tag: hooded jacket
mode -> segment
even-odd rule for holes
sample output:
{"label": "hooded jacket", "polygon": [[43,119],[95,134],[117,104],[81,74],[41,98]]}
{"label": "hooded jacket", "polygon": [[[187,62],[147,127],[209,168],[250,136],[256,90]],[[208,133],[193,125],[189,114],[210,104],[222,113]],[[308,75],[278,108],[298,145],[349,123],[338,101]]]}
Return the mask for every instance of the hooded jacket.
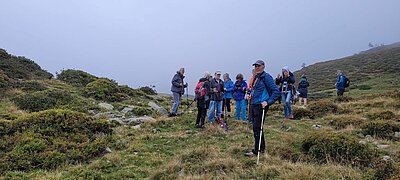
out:
{"label": "hooded jacket", "polygon": [[232,94],[234,90],[235,90],[234,85],[231,79],[229,79],[225,82],[224,83],[224,87],[226,88],[226,92],[224,94],[223,98],[227,98],[232,99]]}
{"label": "hooded jacket", "polygon": [[256,75],[254,80],[252,96],[251,103],[252,105],[256,105],[260,104],[264,101],[267,101],[268,105],[269,106],[273,104],[277,99],[281,97],[281,93],[277,87],[271,75],[265,72]]}
{"label": "hooded jacket", "polygon": [[180,95],[184,94],[185,90],[183,89],[187,86],[185,84],[184,86],[183,79],[186,77],[182,75],[178,71],[174,76],[172,79],[171,91],[177,93],[182,94]]}

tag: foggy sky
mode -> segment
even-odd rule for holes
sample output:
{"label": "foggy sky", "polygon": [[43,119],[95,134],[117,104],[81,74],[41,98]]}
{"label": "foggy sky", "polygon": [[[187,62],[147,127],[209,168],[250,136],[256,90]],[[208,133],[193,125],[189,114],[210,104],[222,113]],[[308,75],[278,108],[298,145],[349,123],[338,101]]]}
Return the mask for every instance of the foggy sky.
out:
{"label": "foggy sky", "polygon": [[258,59],[263,59],[266,63],[266,71],[275,77],[286,64],[293,71],[299,69],[303,62],[308,65],[318,62],[347,56],[367,49],[369,42],[380,44],[388,44],[400,41],[400,0],[334,0],[330,1],[310,0],[271,1],[263,0],[146,0],[138,1],[120,0],[116,1],[94,0],[79,1],[75,0],[62,1],[50,0],[10,0],[1,2],[0,13],[0,47],[12,54],[28,57],[53,74],[64,69],[80,69],[97,76],[111,78],[122,84],[136,88],[140,86],[155,85],[158,92],[170,93],[171,78],[181,66],[186,68],[186,79],[189,85],[191,95],[197,81],[207,69],[213,74],[217,70],[229,73],[233,81],[237,73],[243,73],[247,80],[252,69],[251,64]]}

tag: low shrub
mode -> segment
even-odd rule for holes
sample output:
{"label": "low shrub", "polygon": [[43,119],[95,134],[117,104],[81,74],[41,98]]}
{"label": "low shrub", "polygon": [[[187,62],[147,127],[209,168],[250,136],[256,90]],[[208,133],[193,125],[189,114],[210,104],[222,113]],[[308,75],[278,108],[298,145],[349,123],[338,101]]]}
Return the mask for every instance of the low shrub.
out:
{"label": "low shrub", "polygon": [[47,89],[47,87],[41,83],[37,81],[20,81],[16,83],[16,87],[21,89],[21,90],[30,92],[35,91],[42,91]]}
{"label": "low shrub", "polygon": [[59,74],[57,75],[57,79],[58,79],[67,83],[73,86],[80,87],[84,87],[88,84],[96,80],[97,78],[97,77],[85,72],[80,70],[76,70],[68,69],[69,70],[64,70]]}
{"label": "low shrub", "polygon": [[[370,173],[370,177],[365,178],[368,179],[398,179],[399,177],[399,173],[400,173],[398,165],[396,167],[396,164],[391,160],[384,160],[381,158],[377,158],[373,161],[372,166],[372,172]],[[397,177],[397,178],[395,177],[396,175]]]}
{"label": "low shrub", "polygon": [[315,161],[321,163],[335,162],[340,164],[356,166],[364,167],[368,167],[372,160],[376,156],[376,152],[369,146],[364,144],[360,144],[357,139],[349,135],[343,133],[323,132],[317,132],[310,135],[303,140],[301,146],[304,153],[308,156],[311,161]]}
{"label": "low shrub", "polygon": [[337,130],[345,128],[348,126],[353,125],[351,126],[359,127],[365,120],[362,119],[356,116],[351,116],[346,115],[342,116],[339,116],[331,118],[330,117],[329,125],[334,127]]}
{"label": "low shrub", "polygon": [[132,111],[132,115],[133,114],[137,116],[142,116],[146,115],[149,116],[153,114],[153,112],[150,108],[142,107],[134,107]]}
{"label": "low shrub", "polygon": [[123,95],[120,91],[118,86],[116,83],[106,79],[98,79],[86,85],[84,89],[85,93],[86,96],[94,98],[97,100],[113,102],[120,101],[122,100],[124,96]]}
{"label": "low shrub", "polygon": [[105,120],[98,120],[81,113],[67,110],[48,110],[30,114],[13,121],[5,123],[0,122],[0,128],[6,126],[9,130],[5,133],[0,133],[0,163],[0,174],[6,171],[28,171],[36,169],[54,169],[65,163],[72,163],[85,162],[94,157],[101,155],[109,144],[110,138],[105,135],[113,133],[109,123]]}
{"label": "low shrub", "polygon": [[337,96],[334,100],[334,102],[347,102],[354,101],[354,98],[353,98],[349,96]]}
{"label": "low shrub", "polygon": [[337,105],[334,103],[330,101],[326,101],[327,100],[323,101],[318,101],[310,103],[308,107],[312,113],[313,112],[316,116],[323,116],[329,113],[336,113],[338,110],[339,109]]}
{"label": "low shrub", "polygon": [[295,108],[294,107],[293,112],[294,119],[301,120],[299,119],[307,118],[314,119],[315,117],[315,115],[311,110],[303,108]]}
{"label": "low shrub", "polygon": [[372,87],[368,85],[357,85],[356,88],[360,90],[368,90],[372,89]]}
{"label": "low shrub", "polygon": [[385,110],[387,111],[382,111],[374,112],[367,114],[367,118],[371,120],[388,120],[395,119],[396,117],[395,113],[391,112],[393,111]]}
{"label": "low shrub", "polygon": [[146,94],[149,95],[157,95],[157,94],[156,90],[151,87],[147,86],[143,87],[140,87],[139,90],[140,90]]}
{"label": "low shrub", "polygon": [[13,87],[15,83],[15,81],[7,76],[1,69],[0,71],[0,88],[5,89]]}
{"label": "low shrub", "polygon": [[18,97],[13,98],[14,103],[16,104],[18,108],[32,112],[35,112],[53,108],[57,107],[71,103],[74,99],[72,95],[68,92],[61,90],[57,90],[53,89],[55,90],[48,90],[36,92],[29,94],[17,96]]}
{"label": "low shrub", "polygon": [[277,147],[276,145],[274,149],[272,149],[272,154],[276,156],[278,156],[283,159],[286,160],[290,161],[294,163],[299,161],[304,160],[304,154],[299,150],[291,145],[278,145]]}
{"label": "low shrub", "polygon": [[362,134],[367,135],[369,135],[385,139],[393,139],[394,137],[395,132],[396,132],[400,131],[400,124],[389,121],[379,120],[377,121],[372,121],[365,123],[361,126],[361,130]]}

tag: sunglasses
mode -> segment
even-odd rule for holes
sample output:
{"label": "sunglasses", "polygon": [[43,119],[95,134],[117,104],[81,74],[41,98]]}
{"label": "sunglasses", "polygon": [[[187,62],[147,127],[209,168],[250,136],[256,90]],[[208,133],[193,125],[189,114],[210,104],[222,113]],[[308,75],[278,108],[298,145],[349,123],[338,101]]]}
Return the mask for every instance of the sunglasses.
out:
{"label": "sunglasses", "polygon": [[262,65],[255,64],[257,65],[253,65],[256,67],[260,67]]}

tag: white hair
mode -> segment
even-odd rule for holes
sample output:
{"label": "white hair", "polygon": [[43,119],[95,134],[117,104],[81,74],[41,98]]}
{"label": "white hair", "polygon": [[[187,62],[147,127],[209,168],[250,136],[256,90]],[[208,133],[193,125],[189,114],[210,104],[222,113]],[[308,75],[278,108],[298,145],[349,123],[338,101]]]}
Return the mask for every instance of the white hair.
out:
{"label": "white hair", "polygon": [[211,76],[211,75],[209,71],[205,71],[204,74],[204,78],[206,78],[210,76]]}

